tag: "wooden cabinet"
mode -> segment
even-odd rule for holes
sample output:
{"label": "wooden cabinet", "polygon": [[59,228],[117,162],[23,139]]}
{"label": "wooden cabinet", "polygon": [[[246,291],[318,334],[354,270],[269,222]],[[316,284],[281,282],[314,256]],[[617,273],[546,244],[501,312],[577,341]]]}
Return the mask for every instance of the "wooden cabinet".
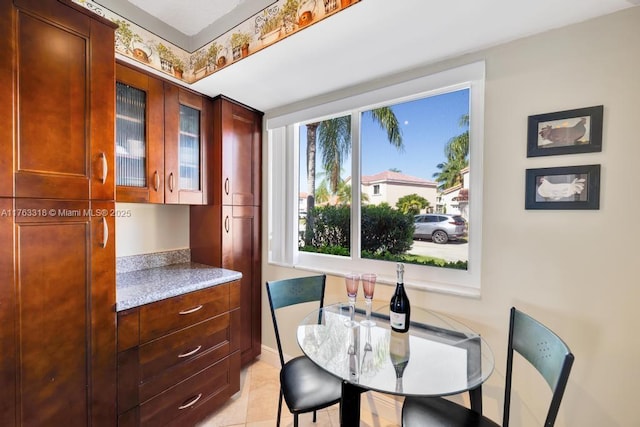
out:
{"label": "wooden cabinet", "polygon": [[0,47],[4,53],[0,65],[4,84],[0,85],[0,239],[3,243],[0,252],[0,391],[0,426],[39,426],[70,425],[113,426],[116,421],[116,376],[114,186],[114,24],[69,1],[63,0],[15,0],[0,2]]}
{"label": "wooden cabinet", "polygon": [[164,203],[164,113],[163,82],[149,75],[118,63],[116,67],[116,157],[116,197],[117,201]]}
{"label": "wooden cabinet", "polygon": [[0,87],[0,146],[0,196],[69,199],[89,199],[114,200],[113,127],[103,125],[113,122],[113,90],[114,32],[111,24],[104,20],[91,18],[77,6],[56,1],[17,0],[1,5],[0,47],[4,53],[0,70],[4,83]]}
{"label": "wooden cabinet", "polygon": [[219,96],[213,100],[214,134],[214,150],[212,162],[220,167],[221,172],[212,176],[214,191],[214,204],[229,205],[242,205],[259,206],[261,202],[261,145],[262,113],[240,104],[223,96]]}
{"label": "wooden cabinet", "polygon": [[210,99],[170,84],[165,83],[165,172],[167,176],[165,190],[165,203],[196,204],[206,203],[204,196],[206,192],[206,182],[205,178],[207,171],[205,159],[207,146],[206,141],[210,141],[210,129],[212,125]]}
{"label": "wooden cabinet", "polygon": [[240,323],[240,283],[236,281],[160,301],[118,313],[118,426],[182,426],[194,424],[220,406],[233,394],[239,391],[240,359],[238,330]]}
{"label": "wooden cabinet", "polygon": [[1,254],[3,280],[1,290],[0,318],[2,322],[2,390],[15,399],[3,398],[0,425],[6,426],[41,425],[77,425],[110,426],[115,423],[115,303],[115,250],[113,202],[24,199],[3,199],[1,232],[4,244]]}
{"label": "wooden cabinet", "polygon": [[261,270],[261,209],[260,205],[261,165],[261,126],[262,114],[227,98],[217,97],[213,102],[214,132],[210,164],[215,172],[209,176],[213,192],[210,196],[216,203],[210,206],[192,206],[190,212],[190,241],[192,261],[242,272],[241,287],[241,308],[240,345],[243,366],[254,359],[261,353],[261,293],[262,289]]}
{"label": "wooden cabinet", "polygon": [[116,180],[118,201],[135,202],[197,204],[206,203],[206,150],[211,132],[210,99],[118,62],[116,66],[116,153],[117,169]]}

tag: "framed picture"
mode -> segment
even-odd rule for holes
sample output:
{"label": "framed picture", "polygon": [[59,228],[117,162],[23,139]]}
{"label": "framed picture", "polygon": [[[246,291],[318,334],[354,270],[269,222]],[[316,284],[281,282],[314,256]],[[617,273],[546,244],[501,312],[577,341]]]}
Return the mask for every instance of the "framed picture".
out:
{"label": "framed picture", "polygon": [[529,116],[528,123],[527,157],[531,157],[592,152],[600,152],[602,149],[603,105],[531,116]]}
{"label": "framed picture", "polygon": [[600,175],[600,165],[582,165],[576,166],[530,169],[526,169],[526,180],[525,209],[551,209],[562,210],[585,209],[599,209]]}

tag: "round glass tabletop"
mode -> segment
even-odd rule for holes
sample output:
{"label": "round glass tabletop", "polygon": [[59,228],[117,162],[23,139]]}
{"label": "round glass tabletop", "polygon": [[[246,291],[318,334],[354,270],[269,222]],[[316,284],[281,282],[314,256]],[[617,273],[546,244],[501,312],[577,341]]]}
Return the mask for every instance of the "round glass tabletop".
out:
{"label": "round glass tabletop", "polygon": [[320,367],[336,376],[365,389],[406,396],[442,396],[460,393],[478,387],[491,375],[494,365],[494,359],[490,348],[480,335],[461,323],[441,313],[412,307],[411,324],[408,333],[399,333],[392,331],[389,325],[389,306],[378,308],[372,313],[373,326],[361,322],[365,319],[364,310],[356,309],[353,315],[348,304],[335,304],[315,311],[306,316],[297,329],[297,340],[304,354]]}

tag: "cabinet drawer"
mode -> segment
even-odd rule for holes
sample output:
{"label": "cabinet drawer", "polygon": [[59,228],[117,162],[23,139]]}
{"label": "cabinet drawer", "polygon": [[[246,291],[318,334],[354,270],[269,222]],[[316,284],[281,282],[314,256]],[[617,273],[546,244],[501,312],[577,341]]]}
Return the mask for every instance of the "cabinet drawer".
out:
{"label": "cabinet drawer", "polygon": [[159,374],[163,371],[184,362],[197,357],[215,347],[229,343],[230,339],[229,332],[229,313],[221,315],[173,333],[140,346],[139,354],[141,369],[141,378],[143,382]]}
{"label": "cabinet drawer", "polygon": [[[235,357],[227,357],[197,374],[189,378],[170,389],[143,403],[140,408],[140,426],[181,425],[183,417],[190,417],[192,411],[197,411],[200,407],[210,405],[217,395],[228,397],[239,389],[239,384],[235,380],[235,375],[231,375],[235,370]],[[235,352],[233,356],[238,356]]]}
{"label": "cabinet drawer", "polygon": [[168,333],[179,330],[228,311],[229,307],[229,284],[222,284],[213,287],[146,305],[140,308],[140,343],[145,343]]}

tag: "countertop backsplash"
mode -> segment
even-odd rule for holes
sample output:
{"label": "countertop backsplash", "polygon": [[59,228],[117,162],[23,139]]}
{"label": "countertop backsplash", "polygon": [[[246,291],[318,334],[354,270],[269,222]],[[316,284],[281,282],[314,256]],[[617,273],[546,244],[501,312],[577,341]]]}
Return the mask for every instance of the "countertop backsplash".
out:
{"label": "countertop backsplash", "polygon": [[140,270],[164,266],[181,263],[190,262],[190,248],[175,250],[168,251],[120,257],[116,257],[116,273],[123,273]]}

